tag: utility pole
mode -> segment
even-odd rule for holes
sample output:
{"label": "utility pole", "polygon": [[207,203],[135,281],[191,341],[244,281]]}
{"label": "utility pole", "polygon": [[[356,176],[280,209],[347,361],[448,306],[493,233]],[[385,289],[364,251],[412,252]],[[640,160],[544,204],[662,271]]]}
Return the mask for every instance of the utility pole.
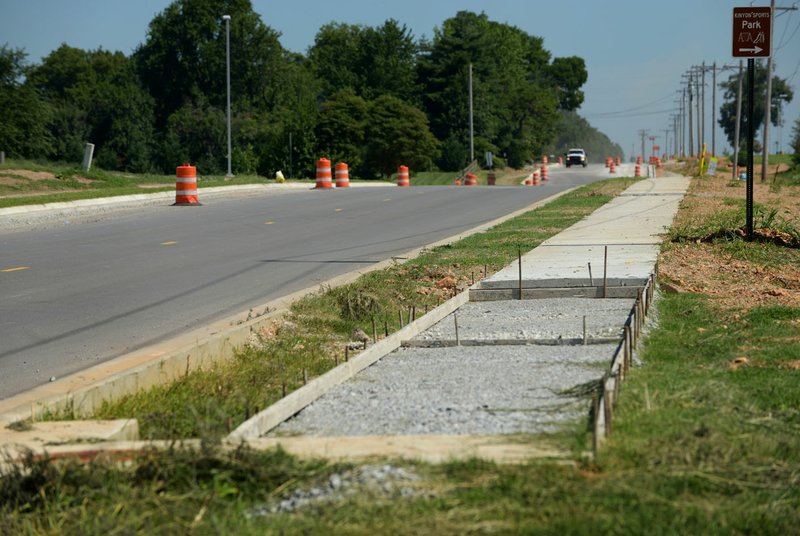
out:
{"label": "utility pole", "polygon": [[648,130],[640,129],[638,132],[641,138],[641,156],[643,160],[646,155],[645,150],[645,138],[648,132]]}
{"label": "utility pole", "polygon": [[[772,50],[767,60],[767,83],[765,109],[765,114],[763,132],[762,163],[762,171],[761,182],[765,182],[767,177],[768,159],[769,154],[768,142],[769,126],[771,118],[771,101],[772,81],[773,59]],[[771,0],[770,34],[773,34],[774,27],[775,5],[775,0]]]}
{"label": "utility pole", "polygon": [[700,116],[701,118],[702,125],[701,129],[700,144],[701,149],[705,142],[705,134],[706,130],[705,125],[705,86],[706,88],[705,80],[705,76],[706,70],[705,63],[703,60],[701,67],[701,92],[702,96],[701,100],[702,106],[701,105],[702,111]]}
{"label": "utility pole", "polygon": [[664,136],[665,142],[664,141],[665,146],[664,149],[662,153],[668,157],[670,153],[669,152],[669,132],[671,132],[671,128],[665,128],[667,129],[662,129],[665,134],[665,138]]}
{"label": "utility pole", "polygon": [[226,177],[232,177],[231,159],[232,155],[231,128],[231,115],[230,92],[230,23],[231,17],[228,15],[223,15],[222,19],[226,22],[226,66],[227,110],[227,172]]}
{"label": "utility pole", "polygon": [[680,118],[678,113],[673,116],[674,127],[673,131],[674,135],[674,146],[673,148],[674,158],[677,159],[680,153],[679,148],[679,132]]}
{"label": "utility pole", "polygon": [[686,156],[686,123],[686,91],[685,87],[681,89],[681,95],[680,118],[680,126],[681,148],[680,152],[682,158]]}
{"label": "utility pole", "polygon": [[469,65],[469,116],[470,138],[470,165],[474,160],[474,142],[473,119],[473,67],[471,63]]}
{"label": "utility pole", "polygon": [[699,157],[701,153],[701,109],[700,102],[701,90],[700,81],[700,77],[696,72],[695,77],[695,83],[696,87],[695,89],[696,117],[695,115],[696,123],[696,136],[697,148],[696,155]]}
{"label": "utility pole", "polygon": [[715,137],[717,123],[716,122],[716,90],[717,86],[716,81],[716,73],[717,71],[716,64],[714,61],[712,69],[712,83],[713,87],[712,94],[712,119],[711,123],[712,147],[711,153],[714,158],[716,155],[715,145],[716,135]]}
{"label": "utility pole", "polygon": [[688,128],[689,138],[688,143],[690,152],[690,156],[694,154],[693,126],[692,115],[692,103],[693,99],[692,88],[692,73],[691,70],[689,75],[688,90]]}

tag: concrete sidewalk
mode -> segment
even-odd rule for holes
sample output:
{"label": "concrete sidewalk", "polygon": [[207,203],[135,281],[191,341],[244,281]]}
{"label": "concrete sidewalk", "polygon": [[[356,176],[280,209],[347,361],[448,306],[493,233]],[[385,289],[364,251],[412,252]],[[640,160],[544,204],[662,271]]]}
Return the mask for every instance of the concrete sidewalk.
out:
{"label": "concrete sidewalk", "polygon": [[[522,257],[521,284],[524,296],[527,289],[556,289],[583,288],[588,291],[582,295],[572,292],[570,296],[593,295],[587,289],[601,289],[605,278],[607,287],[613,290],[607,297],[630,297],[629,293],[616,292],[619,288],[641,286],[653,270],[664,234],[669,227],[689,184],[689,178],[675,176],[642,180],[584,219],[546,241]],[[520,285],[520,267],[517,261],[480,283],[471,293],[471,300],[507,299],[518,296]],[[546,296],[555,297],[566,295],[550,292]]]}

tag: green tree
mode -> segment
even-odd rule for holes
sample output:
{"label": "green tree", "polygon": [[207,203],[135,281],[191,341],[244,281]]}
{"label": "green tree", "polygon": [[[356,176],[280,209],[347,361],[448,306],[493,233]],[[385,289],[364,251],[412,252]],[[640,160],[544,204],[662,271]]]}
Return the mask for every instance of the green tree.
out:
{"label": "green tree", "polygon": [[586,80],[585,66],[580,58],[561,58],[551,62],[550,53],[543,48],[543,40],[510,25],[490,21],[486,15],[462,11],[435,30],[433,41],[421,44],[422,53],[418,61],[419,78],[423,83],[423,105],[431,120],[431,128],[438,139],[447,140],[439,165],[448,168],[461,159],[460,141],[465,144],[469,137],[469,64],[473,66],[474,131],[476,155],[488,149],[506,156],[511,165],[520,166],[551,142],[558,120],[556,110],[575,108],[581,104],[583,96],[579,89]]}
{"label": "green tree", "polygon": [[389,19],[378,27],[332,23],[324,25],[317,33],[314,44],[309,51],[309,61],[315,76],[321,83],[321,93],[325,100],[340,91],[350,89],[358,96],[371,100],[381,95],[391,95],[413,104],[418,103],[419,91],[416,81],[416,62],[417,46],[410,31],[394,19]]}
{"label": "green tree", "polygon": [[56,141],[51,154],[54,158],[72,161],[80,159],[84,142],[96,144],[95,154],[98,165],[111,169],[145,171],[152,167],[151,156],[153,133],[153,101],[141,86],[132,61],[120,52],[98,51],[84,51],[64,44],[43,59],[41,64],[31,69],[26,84],[35,89],[51,105],[52,113],[48,128]]}
{"label": "green tree", "polygon": [[[196,114],[209,113],[210,117],[196,117],[197,122],[208,126],[211,130],[208,137],[201,137],[182,150],[192,162],[203,160],[207,170],[221,170],[226,166],[227,151],[225,139],[216,137],[219,128],[226,129],[224,113],[221,117],[218,112],[226,110],[226,27],[221,18],[223,14],[230,15],[231,89],[232,130],[234,173],[249,172],[255,169],[265,174],[289,167],[288,135],[293,132],[295,141],[300,141],[304,166],[310,161],[317,104],[315,97],[318,85],[309,75],[305,59],[284,49],[279,42],[279,34],[264,24],[254,11],[250,0],[175,0],[151,21],[147,38],[134,54],[142,80],[156,101],[156,126],[161,136],[176,150],[175,143],[197,137],[184,124],[189,110]],[[214,147],[206,145],[215,140],[221,145]],[[163,167],[174,166],[174,162],[164,162]]]}
{"label": "green tree", "polygon": [[187,103],[169,117],[165,139],[164,154],[166,158],[165,167],[169,162],[173,162],[173,167],[182,163],[191,163],[197,166],[199,174],[215,174],[223,171],[227,156],[225,112],[209,104],[200,97],[197,103]]}
{"label": "green tree", "polygon": [[583,59],[576,56],[566,57],[555,58],[549,68],[550,75],[555,85],[559,101],[559,108],[563,110],[572,111],[578,109],[583,102],[584,95],[580,88],[585,84],[588,79],[588,73]]}
{"label": "green tree", "polygon": [[50,119],[51,110],[40,98],[34,89],[22,83],[26,70],[25,59],[27,54],[21,49],[12,49],[3,44],[0,48],[0,110],[2,110],[2,127],[0,127],[0,150],[4,150],[8,156],[22,158],[38,158],[49,156],[52,150],[52,137],[46,127]]}
{"label": "green tree", "polygon": [[384,95],[370,103],[366,136],[366,148],[365,167],[366,173],[385,177],[393,174],[399,165],[405,165],[414,170],[431,170],[433,160],[438,157],[438,142],[430,131],[427,118],[422,111],[392,96]]}
{"label": "green tree", "polygon": [[800,117],[795,122],[793,129],[793,138],[791,143],[791,147],[793,151],[793,162],[796,167],[800,167]]}
{"label": "green tree", "polygon": [[[736,104],[738,88],[738,73],[730,76],[728,80],[721,83],[720,87],[724,90],[724,101],[720,108],[720,117],[717,122],[723,129],[730,144],[734,145],[736,115]],[[766,66],[760,62],[756,62],[754,76],[754,108],[753,129],[755,133],[762,127],[765,117],[766,83],[767,77]],[[787,81],[773,75],[772,84],[771,109],[771,123],[777,127],[780,120],[783,103],[792,102],[793,93]],[[746,96],[749,92],[749,80],[746,72],[744,72],[742,88],[743,96],[743,110],[740,128],[740,147],[744,146],[744,141],[747,135],[749,119],[745,110]]]}
{"label": "green tree", "polygon": [[332,161],[336,162],[340,161],[348,163],[349,167],[358,175],[362,172],[365,132],[367,122],[368,106],[366,101],[354,93],[352,89],[345,89],[335,94],[328,100],[322,104],[318,122],[315,129],[317,143],[320,153],[330,157]]}

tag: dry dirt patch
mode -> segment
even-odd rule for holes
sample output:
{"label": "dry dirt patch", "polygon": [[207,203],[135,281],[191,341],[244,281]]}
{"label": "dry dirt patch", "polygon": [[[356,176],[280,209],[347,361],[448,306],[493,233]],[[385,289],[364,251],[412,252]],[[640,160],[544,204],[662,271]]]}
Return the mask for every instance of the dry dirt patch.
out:
{"label": "dry dirt patch", "polygon": [[46,180],[51,180],[56,178],[54,174],[50,172],[44,171],[18,170],[16,169],[8,169],[0,172],[0,177],[14,175],[12,176],[23,177],[29,180],[35,181]]}
{"label": "dry dirt patch", "polygon": [[[732,258],[719,247],[709,243],[678,243],[670,245],[662,254],[659,263],[660,274],[666,279],[665,290],[675,292],[699,292],[707,295],[722,308],[737,311],[747,310],[756,306],[773,305],[800,306],[800,262],[794,265],[765,266],[755,262]],[[675,219],[674,228],[689,227],[722,211],[729,211],[732,207],[726,199],[745,199],[745,187],[730,186],[730,176],[723,171],[714,177],[694,179]],[[783,187],[779,189],[771,189],[769,183],[763,184],[757,181],[754,186],[754,199],[756,203],[778,210],[782,217],[795,222],[796,227],[800,227],[800,187]]]}

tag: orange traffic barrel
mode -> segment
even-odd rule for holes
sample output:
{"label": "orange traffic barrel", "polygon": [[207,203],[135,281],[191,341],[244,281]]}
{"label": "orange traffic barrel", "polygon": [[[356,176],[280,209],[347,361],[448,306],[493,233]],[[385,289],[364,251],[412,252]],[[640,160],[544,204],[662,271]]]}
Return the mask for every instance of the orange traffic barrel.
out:
{"label": "orange traffic barrel", "polygon": [[460,179],[456,179],[454,182],[455,187],[456,186],[460,186],[462,185],[462,181]]}
{"label": "orange traffic barrel", "polygon": [[536,186],[540,185],[540,178],[539,173],[538,171],[534,171],[532,175],[532,186]]}
{"label": "orange traffic barrel", "polygon": [[524,185],[529,186],[533,185],[533,183],[532,176],[530,176],[526,178],[524,182]]}
{"label": "orange traffic barrel", "polygon": [[614,174],[616,173],[615,166],[614,162],[612,161],[609,166],[609,173]]}
{"label": "orange traffic barrel", "polygon": [[558,156],[558,161],[559,165],[563,165],[563,158],[562,156]]}
{"label": "orange traffic barrel", "polygon": [[347,163],[337,163],[335,167],[335,185],[337,188],[342,187],[350,187],[349,178],[349,171]]}
{"label": "orange traffic barrel", "polygon": [[404,187],[409,187],[410,185],[409,170],[407,166],[402,165],[398,167],[397,174],[397,186]]}
{"label": "orange traffic barrel", "polygon": [[317,161],[316,174],[316,184],[315,188],[320,189],[328,189],[333,188],[331,172],[331,161],[325,158],[322,158]]}
{"label": "orange traffic barrel", "polygon": [[543,155],[542,158],[542,163],[546,165],[547,163],[548,165],[548,157],[547,155]]}
{"label": "orange traffic barrel", "polygon": [[465,176],[464,186],[476,186],[477,184],[477,177],[475,174],[471,173],[467,173]]}
{"label": "orange traffic barrel", "polygon": [[640,177],[641,175],[641,167],[638,163],[636,166],[635,164],[635,172],[634,176],[636,177]]}
{"label": "orange traffic barrel", "polygon": [[643,162],[642,156],[637,156],[636,159],[636,163],[637,165],[641,165]]}
{"label": "orange traffic barrel", "polygon": [[490,185],[496,185],[496,175],[494,171],[488,173],[487,178],[487,184]]}
{"label": "orange traffic barrel", "polygon": [[540,169],[541,169],[541,177],[542,181],[547,181],[548,179],[548,173],[546,165],[542,165]]}
{"label": "orange traffic barrel", "polygon": [[187,163],[176,168],[176,199],[173,206],[188,206],[199,205],[196,176],[196,167]]}
{"label": "orange traffic barrel", "polygon": [[617,156],[619,157],[616,157],[616,166],[620,166],[621,164],[621,157]]}

